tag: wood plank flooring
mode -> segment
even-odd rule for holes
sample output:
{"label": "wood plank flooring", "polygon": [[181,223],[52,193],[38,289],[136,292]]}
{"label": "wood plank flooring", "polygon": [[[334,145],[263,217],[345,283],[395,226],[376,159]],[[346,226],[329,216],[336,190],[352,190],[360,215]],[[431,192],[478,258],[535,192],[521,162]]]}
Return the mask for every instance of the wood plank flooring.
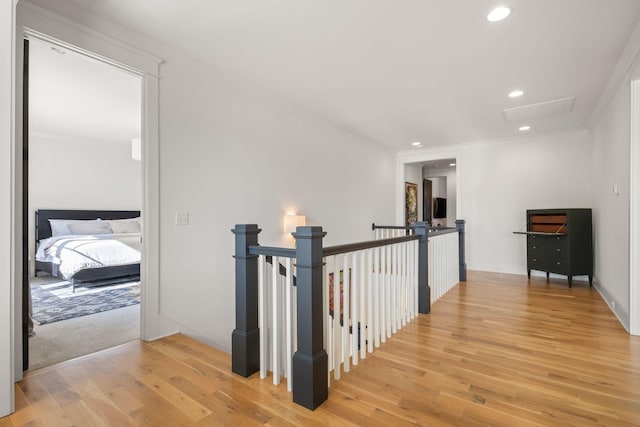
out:
{"label": "wood plank flooring", "polygon": [[433,306],[431,315],[422,315],[331,386],[328,401],[312,412],[292,403],[284,383],[277,387],[255,375],[247,380],[231,373],[229,356],[184,336],[176,335],[150,343],[134,342],[29,373],[16,387],[16,413],[0,420],[0,427],[39,426],[136,426],[300,425],[461,426],[636,426],[640,425],[640,338],[628,336],[595,290],[578,281],[570,290],[565,281],[534,278],[529,284],[524,276],[469,272],[468,282],[458,285]]}

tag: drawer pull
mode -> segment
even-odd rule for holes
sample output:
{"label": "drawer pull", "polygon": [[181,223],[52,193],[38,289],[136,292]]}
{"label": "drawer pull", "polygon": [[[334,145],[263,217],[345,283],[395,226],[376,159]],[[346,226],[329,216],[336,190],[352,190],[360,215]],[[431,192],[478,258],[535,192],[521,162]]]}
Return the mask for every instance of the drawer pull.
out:
{"label": "drawer pull", "polygon": [[533,246],[532,250],[533,248],[535,251],[536,247],[537,246]]}
{"label": "drawer pull", "polygon": [[557,265],[560,265],[562,263],[558,262],[557,261]]}
{"label": "drawer pull", "polygon": [[558,248],[557,251],[558,252],[562,251]]}
{"label": "drawer pull", "polygon": [[538,260],[534,258],[534,259],[531,260],[534,262],[536,262]]}

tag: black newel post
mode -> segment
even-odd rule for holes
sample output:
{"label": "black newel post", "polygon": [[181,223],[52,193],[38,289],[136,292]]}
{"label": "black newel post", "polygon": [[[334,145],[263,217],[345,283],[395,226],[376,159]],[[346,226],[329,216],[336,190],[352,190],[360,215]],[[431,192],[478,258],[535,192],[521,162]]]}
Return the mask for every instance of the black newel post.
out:
{"label": "black newel post", "polygon": [[430,288],[428,282],[428,232],[429,224],[425,222],[417,222],[414,225],[416,235],[420,235],[419,243],[418,270],[418,280],[419,292],[418,296],[419,300],[419,312],[427,315],[430,311]]}
{"label": "black newel post", "polygon": [[460,219],[455,221],[456,225],[459,235],[459,281],[466,281],[466,272],[465,247],[465,225],[466,221]]}
{"label": "black newel post", "polygon": [[236,309],[236,327],[232,334],[232,371],[244,377],[248,377],[260,369],[260,359],[258,319],[258,255],[249,255],[249,247],[258,245],[258,234],[261,230],[256,224],[236,225],[232,231],[235,235],[235,266],[236,282],[235,287]]}
{"label": "black newel post", "polygon": [[293,357],[293,381],[292,385],[293,401],[309,409],[313,410],[328,398],[328,357],[323,345],[322,278],[323,264],[323,252],[322,239],[326,235],[319,226],[298,227],[293,235],[296,241],[297,303],[297,350]]}

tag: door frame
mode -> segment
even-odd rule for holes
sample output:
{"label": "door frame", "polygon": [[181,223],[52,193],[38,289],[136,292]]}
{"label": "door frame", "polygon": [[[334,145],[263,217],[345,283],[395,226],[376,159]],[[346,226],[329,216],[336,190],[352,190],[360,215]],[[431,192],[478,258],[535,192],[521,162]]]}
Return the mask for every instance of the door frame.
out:
{"label": "door frame", "polygon": [[[60,22],[64,18],[52,19],[51,13],[30,5],[18,10],[17,34],[18,39],[35,38],[84,55],[124,70],[140,77],[142,94],[142,137],[143,141],[141,166],[142,172],[142,251],[141,274],[141,338],[146,341],[156,338],[160,335],[158,313],[159,249],[159,160],[158,131],[159,127],[158,104],[159,67],[163,60],[84,27]],[[16,135],[16,149],[21,152],[21,136]],[[16,184],[16,191],[22,193],[21,182]],[[21,87],[22,81],[15,84],[18,91]],[[17,51],[21,63],[23,52]],[[22,119],[21,115],[17,118],[21,126]],[[21,99],[21,92],[16,95]]]}
{"label": "door frame", "polygon": [[640,196],[637,192],[640,192],[640,80],[631,80],[631,115],[630,120],[631,124],[630,141],[630,211],[629,236],[630,234],[629,251],[629,332],[633,335],[640,335]]}
{"label": "door frame", "polygon": [[440,148],[406,152],[402,152],[397,155],[396,162],[396,225],[404,225],[404,204],[405,190],[404,186],[405,178],[405,165],[441,159],[456,159],[456,219],[464,218],[464,212],[461,211],[462,207],[461,180],[462,176],[461,171],[464,160],[458,147],[445,148],[439,147]]}
{"label": "door frame", "polygon": [[[0,415],[6,415],[14,410],[14,393],[13,382],[22,379],[22,327],[21,323],[22,305],[20,272],[22,264],[22,121],[22,79],[23,39],[28,38],[38,38],[118,67],[140,76],[142,80],[142,137],[144,142],[142,157],[142,228],[141,299],[141,340],[151,340],[167,334],[159,315],[159,119],[159,68],[163,60],[126,44],[103,35],[31,4],[11,1],[12,35],[11,72],[10,140],[9,172],[11,185],[8,210],[9,257],[0,261],[8,265],[9,283],[9,311],[12,331],[7,348],[9,361],[4,353],[0,353],[0,388],[0,401]],[[2,233],[6,231],[3,223]]]}
{"label": "door frame", "polygon": [[15,125],[16,96],[15,92],[16,48],[16,1],[0,2],[0,167],[0,417],[7,415],[14,410],[14,384],[15,380],[14,359],[15,337],[16,325],[21,325],[21,317],[15,309],[14,283],[17,274],[14,248],[16,242],[14,218],[15,205],[14,182],[16,178],[14,144],[16,130]]}

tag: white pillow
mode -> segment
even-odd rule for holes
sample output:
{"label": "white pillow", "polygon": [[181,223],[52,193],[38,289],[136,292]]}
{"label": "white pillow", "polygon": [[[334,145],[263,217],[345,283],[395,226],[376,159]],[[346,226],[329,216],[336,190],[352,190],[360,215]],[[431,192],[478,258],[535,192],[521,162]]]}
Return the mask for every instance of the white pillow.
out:
{"label": "white pillow", "polygon": [[79,221],[77,220],[73,220],[53,219],[49,219],[50,227],[51,225],[52,236],[68,235],[72,234],[68,227],[69,224],[74,223]]}
{"label": "white pillow", "polygon": [[111,226],[112,230],[114,234],[127,233],[141,233],[141,228],[140,217],[136,218],[116,220],[111,220],[107,221]]}
{"label": "white pillow", "polygon": [[113,233],[111,226],[108,221],[94,220],[88,220],[86,221],[78,221],[68,224],[68,228],[71,232],[71,234],[78,235],[88,235],[109,234]]}

